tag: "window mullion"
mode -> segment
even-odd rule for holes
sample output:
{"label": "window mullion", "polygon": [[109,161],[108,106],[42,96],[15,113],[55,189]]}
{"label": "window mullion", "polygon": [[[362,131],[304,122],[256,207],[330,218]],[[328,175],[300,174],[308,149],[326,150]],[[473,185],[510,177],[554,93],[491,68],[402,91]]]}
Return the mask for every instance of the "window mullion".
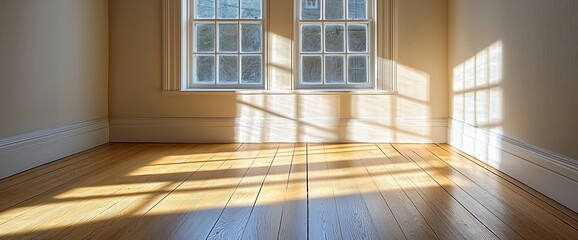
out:
{"label": "window mullion", "polygon": [[[321,58],[321,84],[324,85],[326,81],[325,78],[325,60],[324,62],[325,56],[325,25],[323,21],[324,14],[323,11],[323,7],[322,9],[322,19],[320,23],[321,27],[321,34],[320,32],[321,38],[321,50],[320,54]],[[321,7],[322,6],[324,5],[322,1]]]}
{"label": "window mullion", "polygon": [[[325,1],[323,0],[319,0],[320,2],[320,16],[322,22],[325,18]],[[345,1],[347,0],[343,0]]]}
{"label": "window mullion", "polygon": [[241,21],[240,22],[241,14],[241,10],[242,6],[241,5],[241,1],[239,0],[239,19],[237,19],[237,29],[238,33],[237,42],[237,46],[238,46],[236,54],[238,59],[238,73],[239,71],[237,82],[238,80],[238,84],[241,84],[242,82],[242,62],[241,55],[242,57],[241,50],[242,46],[241,45],[242,43],[241,38],[242,40]]}
{"label": "window mullion", "polygon": [[[345,24],[344,31],[345,38],[344,45],[344,59],[345,75],[344,77],[345,83],[343,84],[348,85],[349,85],[349,37],[349,31],[348,29],[349,23],[345,18],[345,21],[344,26]],[[345,4],[345,14],[347,14],[347,5],[349,4]],[[347,18],[347,16],[344,17]]]}
{"label": "window mullion", "polygon": [[[217,20],[214,20],[215,27],[216,29],[214,37],[215,41],[214,54],[215,67],[214,71],[214,75],[215,77],[213,85],[218,85],[219,78],[219,72],[218,70],[220,66],[219,59],[219,44],[220,40],[219,36],[220,28]],[[216,0],[215,3],[215,18],[219,17],[218,16],[218,0]]]}

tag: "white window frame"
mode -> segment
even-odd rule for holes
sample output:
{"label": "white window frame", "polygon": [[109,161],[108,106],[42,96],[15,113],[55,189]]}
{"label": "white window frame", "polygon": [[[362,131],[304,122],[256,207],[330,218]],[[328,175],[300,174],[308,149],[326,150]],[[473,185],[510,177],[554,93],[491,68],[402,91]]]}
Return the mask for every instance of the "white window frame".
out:
{"label": "white window frame", "polygon": [[[218,5],[215,10],[215,18],[211,19],[194,19],[194,8],[195,0],[163,0],[163,91],[193,91],[197,90],[208,91],[255,90],[259,90],[266,89],[267,81],[267,61],[267,47],[266,4],[267,0],[262,0],[261,13],[261,19],[256,20],[250,19],[218,19]],[[242,60],[242,56],[260,56],[262,64],[261,74],[262,82],[258,84],[245,84],[238,82],[235,84],[218,84],[218,56],[226,56],[224,55],[237,56],[238,58],[237,66],[238,68],[239,81],[242,75],[241,64]],[[261,53],[241,53],[241,23],[249,24],[254,23],[258,23],[262,25],[261,34]],[[218,53],[218,23],[234,23],[238,25],[238,51],[230,53]],[[214,52],[208,53],[194,53],[195,49],[193,45],[196,41],[195,24],[204,22],[215,24],[215,33]],[[194,55],[200,55],[215,56],[215,83],[210,84],[196,83],[194,81],[195,76]],[[215,0],[217,6],[218,0]]]}
{"label": "white window frame", "polygon": [[[384,14],[383,8],[378,10],[378,0],[367,0],[367,20],[349,20],[347,14],[348,0],[344,0],[343,15],[344,19],[340,20],[329,20],[325,19],[325,0],[319,0],[319,8],[321,19],[317,20],[309,20],[301,19],[301,9],[304,0],[295,0],[294,23],[294,47],[293,51],[295,68],[292,70],[296,73],[294,79],[294,89],[313,90],[333,90],[337,91],[350,90],[386,90],[383,83],[379,83],[378,76],[384,69],[383,67],[378,67],[377,54],[380,49],[378,49],[378,37],[382,23],[381,19],[377,19],[378,13]],[[301,48],[302,34],[301,36],[302,26],[310,24],[321,24],[321,52],[317,53],[302,53]],[[368,53],[356,53],[348,51],[348,38],[347,34],[348,25],[354,25],[356,24],[364,24],[368,26],[367,36],[367,43]],[[344,53],[338,53],[326,52],[325,45],[325,27],[329,24],[344,24]],[[353,56],[370,56],[367,62],[368,68],[367,73],[368,83],[348,83],[349,57]],[[302,82],[303,78],[302,71],[302,56],[321,56],[322,65],[321,74],[321,83],[306,83]],[[344,56],[344,83],[326,83],[325,78],[325,58],[328,56]]]}
{"label": "white window frame", "polygon": [[[188,26],[187,33],[190,40],[186,41],[189,45],[188,50],[189,59],[188,57],[188,79],[182,84],[187,89],[223,89],[227,90],[246,89],[264,89],[266,80],[265,69],[265,62],[266,58],[265,54],[266,46],[265,42],[266,38],[265,17],[265,4],[266,0],[261,0],[261,19],[245,19],[241,18],[241,0],[238,0],[239,4],[239,16],[235,19],[219,19],[219,0],[215,0],[215,16],[211,19],[198,19],[194,17],[195,9],[195,2],[199,0],[186,0],[185,2],[189,4],[187,22]],[[195,47],[190,45],[196,43],[195,25],[199,23],[211,23],[215,26],[214,49],[214,53],[195,53]],[[242,52],[242,24],[261,24],[261,52],[247,53]],[[204,56],[214,56],[215,60],[214,84],[196,83],[196,72],[195,59],[193,59],[195,55]],[[261,57],[261,83],[255,84],[241,83],[242,73],[242,56],[257,56]],[[219,24],[237,24],[237,52],[225,53],[219,53],[219,38],[220,31]],[[220,79],[219,68],[219,56],[237,56],[238,83],[226,84],[218,83]]]}
{"label": "white window frame", "polygon": [[[319,92],[346,91],[361,94],[396,94],[396,58],[394,37],[395,27],[395,0],[372,0],[374,7],[371,12],[373,18],[375,31],[372,37],[373,47],[376,51],[373,60],[373,87],[369,88],[311,88],[305,89],[297,87],[300,73],[297,61],[301,58],[298,51],[299,34],[293,36],[292,71],[292,78],[289,84],[284,83],[282,89],[293,89],[291,90],[283,90],[270,89],[271,85],[280,86],[278,82],[272,83],[268,73],[268,68],[273,67],[268,65],[268,57],[270,49],[268,45],[268,39],[267,0],[263,0],[262,12],[263,18],[263,68],[262,72],[263,80],[263,85],[258,88],[241,88],[237,87],[225,88],[198,88],[192,89],[186,88],[189,74],[191,73],[190,65],[191,61],[189,52],[190,22],[190,4],[195,2],[191,0],[162,0],[163,29],[162,34],[162,63],[163,67],[162,78],[162,92],[168,93],[183,92],[225,92],[250,90],[250,94],[260,92],[270,94],[277,92],[284,94],[292,92],[311,93]],[[294,31],[298,29],[299,0],[294,0],[295,4]]]}

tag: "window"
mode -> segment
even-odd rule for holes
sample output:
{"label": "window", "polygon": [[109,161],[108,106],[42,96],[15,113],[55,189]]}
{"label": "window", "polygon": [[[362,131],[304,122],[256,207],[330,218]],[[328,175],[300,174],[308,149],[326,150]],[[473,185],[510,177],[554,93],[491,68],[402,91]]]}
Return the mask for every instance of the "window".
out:
{"label": "window", "polygon": [[263,0],[193,0],[190,29],[191,35],[189,45],[192,52],[188,75],[187,88],[196,89],[210,88],[227,89],[254,88],[264,88],[264,57]]}
{"label": "window", "polygon": [[[368,90],[376,93],[391,92],[395,87],[394,24],[394,0],[301,0],[277,2],[267,7],[267,0],[162,0],[163,5],[163,92],[194,91],[232,91],[248,89],[264,90],[284,94],[288,91],[304,89],[337,90]],[[295,4],[295,13],[288,13],[291,4]]]}
{"label": "window", "polygon": [[372,0],[301,0],[298,16],[298,34],[299,38],[298,57],[298,79],[296,87],[302,89],[314,88],[333,89],[343,89],[374,88],[373,74],[374,52],[372,39],[374,35],[372,15]]}
{"label": "window", "polygon": [[305,4],[305,8],[308,9],[317,9],[319,4],[319,0],[306,0]]}

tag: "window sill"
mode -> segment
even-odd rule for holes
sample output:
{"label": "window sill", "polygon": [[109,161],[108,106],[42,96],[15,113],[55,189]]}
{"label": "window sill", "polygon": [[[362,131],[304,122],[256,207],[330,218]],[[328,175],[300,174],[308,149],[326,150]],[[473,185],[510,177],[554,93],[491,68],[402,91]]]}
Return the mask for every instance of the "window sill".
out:
{"label": "window sill", "polygon": [[399,91],[389,90],[321,90],[317,89],[313,90],[247,90],[236,90],[218,89],[214,90],[201,89],[197,90],[166,91],[161,92],[164,95],[396,95]]}

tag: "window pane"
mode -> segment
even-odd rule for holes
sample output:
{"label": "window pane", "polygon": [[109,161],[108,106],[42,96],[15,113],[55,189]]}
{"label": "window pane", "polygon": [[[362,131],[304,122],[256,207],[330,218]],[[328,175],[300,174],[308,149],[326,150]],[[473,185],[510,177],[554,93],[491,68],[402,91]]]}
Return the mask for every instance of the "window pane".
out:
{"label": "window pane", "polygon": [[302,25],[301,36],[302,34],[301,48],[302,52],[321,52],[321,25],[319,24],[305,24],[307,25]]}
{"label": "window pane", "polygon": [[345,33],[344,35],[345,28],[343,24],[327,24],[325,27],[325,51],[328,52],[344,52],[344,51]]}
{"label": "window pane", "polygon": [[325,3],[325,19],[328,20],[339,20],[344,19],[344,0],[326,0]]}
{"label": "window pane", "polygon": [[215,18],[215,1],[213,0],[196,0],[195,3],[195,18],[200,19],[211,19]]}
{"label": "window pane", "polygon": [[351,83],[367,83],[368,81],[368,70],[367,57],[365,56],[350,56],[348,59],[348,82]]}
{"label": "window pane", "polygon": [[241,24],[242,37],[241,41],[242,47],[242,52],[261,52],[262,44],[262,35],[261,24]]}
{"label": "window pane", "polygon": [[221,84],[234,84],[238,83],[238,76],[239,78],[238,69],[238,57],[236,56],[219,56],[219,76],[218,83]]}
{"label": "window pane", "polygon": [[320,1],[322,0],[301,0],[302,5],[301,10],[301,19],[306,20],[317,20],[321,19],[321,6]]}
{"label": "window pane", "polygon": [[214,40],[215,36],[215,24],[196,24],[196,52],[214,52],[215,48],[215,44]]}
{"label": "window pane", "polygon": [[345,66],[344,68],[345,63],[344,56],[326,56],[325,59],[325,79],[326,83],[332,84],[339,83],[343,83],[345,82],[345,78],[344,74]]}
{"label": "window pane", "polygon": [[246,19],[260,19],[262,18],[261,11],[262,5],[261,0],[242,0],[241,3],[241,18]]}
{"label": "window pane", "polygon": [[321,56],[302,56],[301,69],[302,81],[303,83],[316,84],[320,84],[322,79],[321,75],[322,71],[322,67]]}
{"label": "window pane", "polygon": [[241,69],[242,73],[241,78],[241,83],[246,84],[260,84],[262,81],[262,63],[261,56],[242,56]]}
{"label": "window pane", "polygon": [[215,81],[215,57],[213,56],[196,56],[195,61],[195,74],[196,72],[195,82],[200,83],[214,83]]}
{"label": "window pane", "polygon": [[237,52],[238,50],[238,25],[236,24],[219,24],[219,46],[218,51],[221,52]]}
{"label": "window pane", "polygon": [[348,0],[348,19],[353,20],[363,20],[367,19],[367,1],[365,0]]}
{"label": "window pane", "polygon": [[352,25],[348,25],[348,50],[351,52],[367,52],[367,25],[353,24]]}
{"label": "window pane", "polygon": [[218,13],[219,18],[224,19],[234,19],[238,18],[239,12],[239,4],[238,0],[219,0]]}

